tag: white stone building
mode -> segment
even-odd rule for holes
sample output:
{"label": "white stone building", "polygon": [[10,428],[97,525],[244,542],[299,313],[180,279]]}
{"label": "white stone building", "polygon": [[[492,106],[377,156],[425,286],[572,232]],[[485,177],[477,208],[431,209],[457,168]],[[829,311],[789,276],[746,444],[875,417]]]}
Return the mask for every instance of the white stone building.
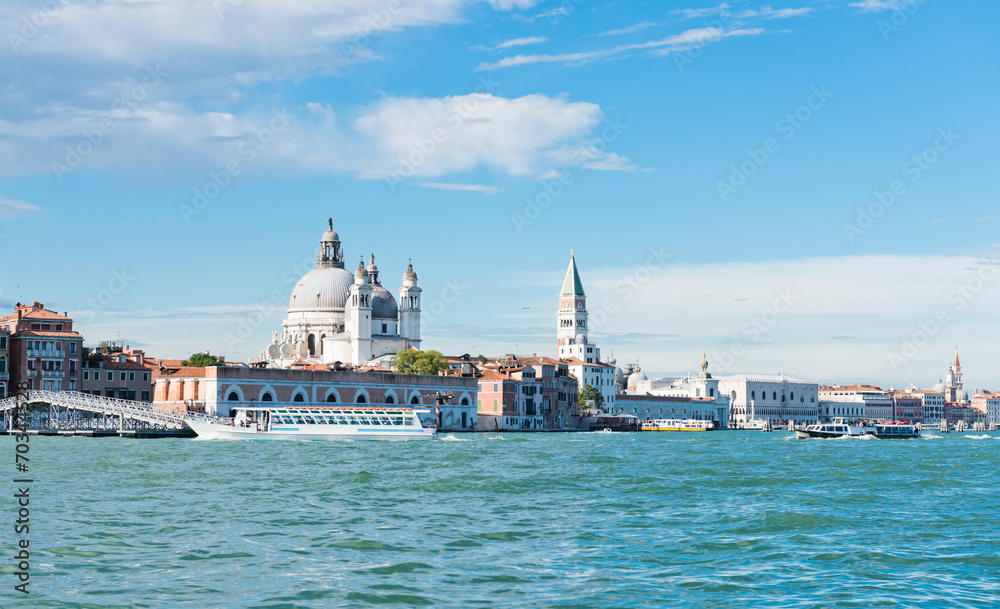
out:
{"label": "white stone building", "polygon": [[772,424],[793,421],[797,423],[807,423],[819,421],[818,396],[819,385],[817,381],[809,381],[796,379],[780,374],[776,376],[752,375],[741,375],[719,378],[719,391],[730,397],[730,427],[742,427],[753,419],[769,420]]}
{"label": "white stone building", "polygon": [[845,386],[825,386],[820,388],[819,393],[821,421],[829,421],[835,418],[852,418],[889,421],[894,419],[894,410],[891,396],[878,387],[866,384]]}
{"label": "white stone building", "polygon": [[923,390],[919,390],[911,386],[907,392],[921,399],[922,405],[922,421],[924,425],[938,425],[945,417],[945,412],[944,393],[939,391]]}
{"label": "white stone building", "polygon": [[615,365],[601,362],[600,350],[597,345],[589,341],[588,313],[586,305],[586,297],[575,261],[575,257],[571,249],[571,257],[560,295],[560,304],[557,316],[557,358],[568,364],[570,373],[577,379],[581,393],[588,383],[601,392],[607,412],[612,412],[615,405],[616,388],[615,379],[617,369]]}
{"label": "white stone building", "polygon": [[[649,396],[688,398],[693,401],[693,414],[690,418],[716,421],[723,428],[728,427],[730,422],[730,396],[719,389],[720,380],[713,377],[708,371],[708,361],[703,359],[701,363],[701,372],[696,376],[687,374],[677,379],[664,379],[650,380],[637,364],[626,380],[626,386],[622,393],[631,396],[651,395]],[[633,411],[628,414],[639,414]],[[625,399],[619,396],[619,400]]]}
{"label": "white stone building", "polygon": [[398,289],[399,305],[391,292],[382,285],[373,254],[367,268],[361,260],[354,274],[346,270],[339,236],[333,229],[331,218],[328,230],[322,235],[315,268],[304,275],[293,289],[280,336],[276,333],[260,358],[270,366],[284,368],[301,360],[311,364],[329,365],[338,362],[348,366],[360,366],[372,360],[411,347],[420,348],[420,288],[411,263],[403,275],[403,285]]}

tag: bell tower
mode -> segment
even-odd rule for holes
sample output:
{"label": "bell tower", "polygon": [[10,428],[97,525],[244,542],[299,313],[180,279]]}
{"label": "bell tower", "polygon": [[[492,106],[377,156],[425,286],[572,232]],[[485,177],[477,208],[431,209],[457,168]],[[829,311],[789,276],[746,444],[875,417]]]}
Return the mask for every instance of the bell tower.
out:
{"label": "bell tower", "polygon": [[403,285],[399,290],[399,334],[406,340],[408,345],[419,349],[421,341],[420,335],[421,295],[422,290],[418,285],[418,278],[411,261],[403,276]]}
{"label": "bell tower", "polygon": [[[559,359],[574,357],[587,361],[587,356],[585,348],[588,343],[588,313],[586,305],[586,297],[575,261],[574,253],[571,249],[571,256],[559,299],[559,309],[557,315],[557,350]],[[599,354],[597,354],[595,361],[599,361]],[[592,352],[590,358],[595,356]]]}
{"label": "bell tower", "polygon": [[372,360],[372,309],[371,300],[372,288],[369,276],[362,259],[355,274],[355,283],[351,286],[347,306],[347,331],[349,335],[352,365],[359,365]]}

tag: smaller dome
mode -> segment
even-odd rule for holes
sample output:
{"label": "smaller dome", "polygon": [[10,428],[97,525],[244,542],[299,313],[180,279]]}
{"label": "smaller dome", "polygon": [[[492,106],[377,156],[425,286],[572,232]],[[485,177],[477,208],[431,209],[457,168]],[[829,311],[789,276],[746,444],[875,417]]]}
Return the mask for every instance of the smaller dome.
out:
{"label": "smaller dome", "polygon": [[615,371],[615,378],[616,384],[624,384],[625,380],[625,375],[623,371],[620,367],[616,366]]}
{"label": "smaller dome", "polygon": [[368,274],[378,274],[378,269],[375,263],[374,254],[372,254],[370,258],[370,262],[367,268]]}
{"label": "smaller dome", "polygon": [[339,236],[333,228],[332,218],[328,218],[328,230],[324,232],[324,233],[321,239],[322,242],[340,242]]}
{"label": "smaller dome", "polygon": [[939,379],[938,383],[934,385],[933,390],[937,392],[943,392],[945,388],[943,381]]}
{"label": "smaller dome", "polygon": [[417,275],[413,269],[412,261],[408,266],[408,269],[404,273],[404,280],[411,280],[415,281],[418,279]]}
{"label": "smaller dome", "polygon": [[967,392],[963,389],[960,389],[957,393],[956,397],[958,402],[967,402],[968,400]]}
{"label": "smaller dome", "polygon": [[355,273],[355,279],[363,279],[362,283],[368,283],[369,275],[364,265],[363,260],[360,260],[358,268]]}
{"label": "smaller dome", "polygon": [[373,319],[384,319],[396,321],[398,318],[398,308],[395,299],[387,289],[380,285],[375,285],[372,289],[372,315]]}
{"label": "smaller dome", "polygon": [[581,333],[576,335],[575,340],[575,344],[586,344],[586,337]]}

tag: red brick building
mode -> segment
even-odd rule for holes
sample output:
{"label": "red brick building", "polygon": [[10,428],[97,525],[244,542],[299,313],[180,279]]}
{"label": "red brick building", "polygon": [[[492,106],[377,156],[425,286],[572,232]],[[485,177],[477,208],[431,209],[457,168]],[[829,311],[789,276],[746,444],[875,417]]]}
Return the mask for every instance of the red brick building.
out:
{"label": "red brick building", "polygon": [[29,305],[17,304],[14,313],[0,319],[0,328],[6,330],[7,336],[6,366],[7,376],[5,394],[10,394],[19,381],[28,381],[30,390],[75,391],[81,390],[83,339],[82,335],[73,329],[73,320],[65,313],[61,315],[45,308],[43,303],[36,301]]}

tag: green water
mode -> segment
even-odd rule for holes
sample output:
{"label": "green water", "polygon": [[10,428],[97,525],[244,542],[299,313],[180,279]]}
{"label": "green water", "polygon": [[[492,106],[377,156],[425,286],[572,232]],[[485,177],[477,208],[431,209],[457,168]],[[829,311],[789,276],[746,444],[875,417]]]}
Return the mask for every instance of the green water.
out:
{"label": "green water", "polygon": [[1000,434],[928,434],[920,440],[793,440],[787,432],[717,432],[705,434],[527,434],[444,436],[430,442],[224,442],[71,438],[32,438],[32,595],[14,593],[13,437],[0,437],[7,484],[0,505],[3,521],[0,603],[3,607],[362,607],[385,606],[516,607],[1000,607],[1000,555],[997,470]]}

